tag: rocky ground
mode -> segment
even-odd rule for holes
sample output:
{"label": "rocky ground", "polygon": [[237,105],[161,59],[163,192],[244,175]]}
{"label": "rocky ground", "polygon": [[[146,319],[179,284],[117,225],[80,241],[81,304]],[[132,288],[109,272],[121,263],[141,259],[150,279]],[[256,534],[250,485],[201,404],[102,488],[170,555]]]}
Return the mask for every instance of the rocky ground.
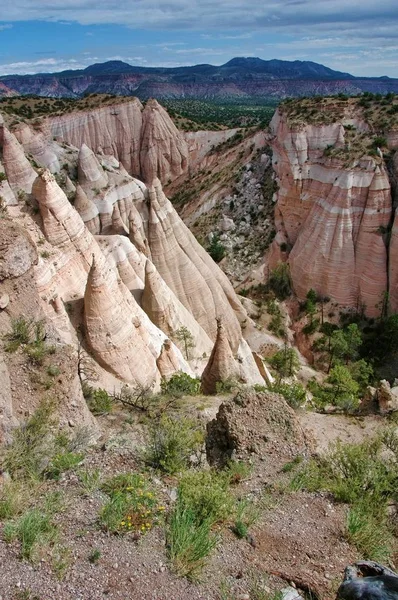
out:
{"label": "rocky ground", "polygon": [[[205,423],[214,417],[221,402],[226,403],[217,420],[213,420],[208,433],[208,446],[216,448],[218,442],[210,432],[215,429],[233,445],[233,456],[253,465],[251,473],[235,486],[233,492],[238,498],[251,498],[260,508],[259,517],[246,539],[237,539],[231,529],[233,522],[217,527],[219,542],[207,563],[199,581],[193,583],[176,575],[169,560],[164,525],[162,521],[142,537],[134,534],[112,535],[99,528],[98,514],[106,499],[104,492],[96,487],[88,492],[82,482],[82,472],[99,470],[102,481],[120,472],[142,472],[141,449],[145,442],[145,425],[140,412],[132,413],[117,405],[110,415],[99,418],[102,434],[97,443],[85,452],[82,464],[62,475],[59,481],[44,481],[40,490],[41,501],[58,493],[57,523],[61,529],[55,552],[42,547],[33,562],[21,559],[19,542],[4,542],[4,523],[0,524],[1,599],[6,600],[85,600],[138,598],[148,600],[258,600],[275,598],[274,593],[290,584],[302,589],[311,589],[314,596],[325,600],[334,597],[345,566],[358,558],[358,553],[346,540],[344,534],[346,506],[336,504],[324,493],[291,492],[287,487],[291,474],[281,470],[297,456],[304,457],[325,446],[325,432],[338,431],[330,439],[341,437],[358,441],[381,426],[380,419],[368,417],[365,424],[348,418],[304,413],[298,415],[277,397],[267,406],[268,395],[248,394],[241,401],[229,403],[228,397],[216,397],[211,401],[202,397],[183,402],[183,412]],[[159,500],[166,507],[166,519],[175,502],[177,478],[146,471]]]}

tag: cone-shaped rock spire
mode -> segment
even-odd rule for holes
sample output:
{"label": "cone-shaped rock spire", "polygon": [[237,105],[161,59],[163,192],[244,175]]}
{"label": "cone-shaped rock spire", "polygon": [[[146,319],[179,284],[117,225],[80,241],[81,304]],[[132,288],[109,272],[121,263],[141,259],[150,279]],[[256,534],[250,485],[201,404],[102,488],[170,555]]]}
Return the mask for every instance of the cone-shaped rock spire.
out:
{"label": "cone-shaped rock spire", "polygon": [[145,268],[145,285],[142,300],[142,304],[143,308],[153,322],[168,336],[174,337],[176,332],[182,327],[185,327],[191,335],[194,342],[194,347],[192,350],[192,356],[202,356],[204,353],[209,354],[212,347],[212,343],[209,337],[203,329],[165,283],[150,260],[147,260]]}
{"label": "cone-shaped rock spire", "polygon": [[137,382],[143,385],[151,384],[155,380],[157,371],[155,358],[139,333],[140,324],[129,306],[126,302],[114,275],[106,265],[104,258],[100,259],[94,258],[88,278],[84,298],[84,314],[87,339],[96,359],[101,364],[123,380],[131,382]]}
{"label": "cone-shaped rock spire", "polygon": [[203,372],[201,380],[201,387],[204,394],[214,394],[216,391],[216,384],[226,380],[231,377],[236,377],[240,374],[235,362],[230,345],[220,318],[217,318],[217,337],[208,363]]}
{"label": "cone-shaped rock spire", "polygon": [[76,185],[76,194],[74,204],[74,206],[77,211],[85,224],[91,233],[95,235],[100,233],[100,223],[99,212],[97,207],[87,196],[80,184]]}
{"label": "cone-shaped rock spire", "polygon": [[37,176],[37,174],[26,157],[23,149],[14,135],[5,127],[3,127],[3,163],[10,187],[16,192],[22,190],[27,193],[31,193],[33,183]]}
{"label": "cone-shaped rock spire", "polygon": [[94,187],[101,188],[107,185],[107,177],[102,167],[92,150],[85,144],[83,144],[80,149],[78,157],[78,179],[80,184],[85,185],[89,185],[94,188]]}

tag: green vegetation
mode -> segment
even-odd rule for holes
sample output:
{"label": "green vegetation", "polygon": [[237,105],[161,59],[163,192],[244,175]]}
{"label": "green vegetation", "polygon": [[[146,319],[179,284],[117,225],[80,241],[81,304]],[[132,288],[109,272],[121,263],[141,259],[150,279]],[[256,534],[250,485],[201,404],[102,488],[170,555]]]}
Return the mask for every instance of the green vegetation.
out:
{"label": "green vegetation", "polygon": [[269,289],[273,291],[279,300],[284,300],[290,296],[292,292],[292,283],[290,273],[290,268],[288,263],[283,263],[281,262],[270,272],[267,283]]}
{"label": "green vegetation", "polygon": [[160,516],[164,510],[164,506],[160,505],[156,495],[147,481],[142,475],[133,473],[117,475],[105,482],[102,486],[103,491],[109,496],[109,499],[100,511],[99,518],[99,522],[102,528],[112,533],[127,533],[131,532],[138,533],[142,535],[148,532],[158,521]]}
{"label": "green vegetation", "polygon": [[167,530],[167,540],[169,557],[177,574],[188,578],[192,580],[197,580],[208,556],[216,546],[218,541],[217,537],[211,530],[212,523],[208,521],[198,522],[195,513],[185,505],[184,501],[179,498],[169,520]]}
{"label": "green vegetation", "polygon": [[295,382],[291,384],[281,383],[275,383],[271,388],[272,391],[281,394],[292,408],[298,408],[303,405],[306,399],[306,391],[302,384]]}
{"label": "green vegetation", "polygon": [[190,359],[190,355],[189,351],[195,347],[194,339],[190,331],[185,326],[181,326],[180,328],[176,330],[173,337],[179,342],[183,345],[186,359],[188,360]]}
{"label": "green vegetation", "polygon": [[189,375],[183,372],[176,372],[168,379],[162,379],[161,384],[161,390],[163,394],[176,398],[180,398],[184,395],[194,396],[198,394],[200,389],[200,379],[190,377]]}
{"label": "green vegetation", "polygon": [[270,100],[265,103],[249,100],[245,101],[245,103],[206,101],[184,99],[180,100],[162,100],[162,103],[168,111],[170,115],[175,121],[178,127],[184,130],[193,131],[202,129],[209,130],[226,128],[245,127],[251,127],[255,126],[265,128],[269,123],[275,111],[277,102],[273,103]]}
{"label": "green vegetation", "polygon": [[89,392],[86,391],[85,397],[87,401],[88,406],[90,410],[95,416],[99,416],[103,415],[108,414],[112,411],[113,403],[112,397],[105,390],[101,388],[95,389],[91,388]]}
{"label": "green vegetation", "polygon": [[202,447],[204,439],[204,434],[202,429],[198,423],[186,418],[172,418],[164,414],[149,426],[149,437],[145,455],[146,462],[153,467],[167,473],[172,474],[177,473],[189,466],[191,456],[199,453]]}
{"label": "green vegetation", "polygon": [[30,560],[34,560],[34,554],[38,547],[54,543],[58,534],[58,530],[53,521],[53,515],[38,508],[33,508],[25,513],[14,522],[6,522],[3,533],[5,541],[9,543],[16,539],[21,543],[21,557]]}
{"label": "green vegetation", "polygon": [[[398,472],[397,466],[398,450],[398,439],[395,431],[387,430],[383,435],[359,444],[336,444],[326,456],[309,461],[302,470],[295,474],[292,481],[292,489],[304,488],[310,491],[326,491],[331,493],[338,502],[348,503],[350,507],[347,518],[346,534],[349,540],[354,543],[365,558],[385,562],[389,559],[396,543],[388,515],[387,507],[389,502],[396,502],[398,498],[397,494]],[[388,448],[388,455],[384,452]]]}
{"label": "green vegetation", "polygon": [[222,244],[218,235],[213,235],[210,244],[207,249],[208,252],[213,260],[218,263],[224,258],[226,254],[226,250],[224,245]]}
{"label": "green vegetation", "polygon": [[297,353],[294,348],[288,347],[286,343],[282,349],[276,352],[269,360],[269,362],[273,368],[277,371],[279,380],[279,384],[282,378],[290,377],[294,376],[294,375],[299,368],[300,364]]}
{"label": "green vegetation", "polygon": [[48,355],[55,353],[55,347],[48,345],[45,341],[46,334],[43,321],[37,321],[20,316],[11,320],[11,332],[7,333],[3,336],[5,343],[5,352],[16,352],[21,346],[31,363],[37,366],[41,366]]}

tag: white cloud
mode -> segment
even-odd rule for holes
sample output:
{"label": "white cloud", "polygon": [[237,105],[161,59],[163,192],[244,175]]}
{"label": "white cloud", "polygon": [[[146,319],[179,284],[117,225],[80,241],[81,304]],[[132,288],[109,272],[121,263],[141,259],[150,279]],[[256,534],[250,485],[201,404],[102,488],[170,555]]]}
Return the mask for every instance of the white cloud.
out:
{"label": "white cloud", "polygon": [[14,26],[11,24],[0,24],[0,31],[8,29],[10,29]]}

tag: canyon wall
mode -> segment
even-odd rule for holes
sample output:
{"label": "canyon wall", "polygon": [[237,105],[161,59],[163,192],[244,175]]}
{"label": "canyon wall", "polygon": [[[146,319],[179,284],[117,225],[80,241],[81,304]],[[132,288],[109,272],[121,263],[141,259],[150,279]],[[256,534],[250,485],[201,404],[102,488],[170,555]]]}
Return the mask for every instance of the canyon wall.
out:
{"label": "canyon wall", "polygon": [[155,100],[149,100],[144,107],[136,97],[130,100],[86,111],[76,111],[56,117],[49,118],[46,122],[47,137],[66,142],[78,148],[85,144],[97,154],[113,156],[120,161],[127,171],[149,183],[157,176],[164,184],[188,171],[188,148],[183,136],[177,129],[165,109]]}
{"label": "canyon wall", "polygon": [[[388,233],[393,215],[393,207],[390,176],[380,149],[370,151],[366,144],[373,134],[371,128],[360,115],[348,112],[335,122],[328,124],[305,122],[293,125],[284,107],[275,113],[271,123],[274,171],[277,184],[275,218],[277,233],[267,258],[267,270],[272,268],[280,261],[289,261],[294,290],[301,301],[311,288],[324,297],[329,297],[342,306],[364,309],[369,316],[378,316],[384,293],[389,289],[392,309],[396,310],[398,302],[398,289],[395,263],[398,259],[396,248],[396,225],[393,229],[390,249]],[[362,150],[360,144],[365,144]]]}

